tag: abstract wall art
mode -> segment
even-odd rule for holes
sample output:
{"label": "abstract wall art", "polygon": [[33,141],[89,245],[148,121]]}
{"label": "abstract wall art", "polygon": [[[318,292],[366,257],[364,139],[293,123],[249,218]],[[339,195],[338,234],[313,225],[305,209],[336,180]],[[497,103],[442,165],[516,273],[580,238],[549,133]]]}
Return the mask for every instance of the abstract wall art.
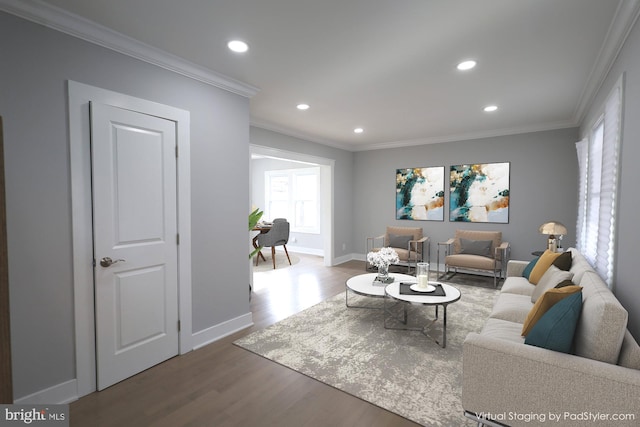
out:
{"label": "abstract wall art", "polygon": [[428,167],[397,169],[396,174],[396,219],[413,220],[425,220],[444,221],[444,185],[445,169],[442,165],[441,167]]}
{"label": "abstract wall art", "polygon": [[510,181],[510,162],[503,163],[493,163],[458,165],[450,167],[450,221],[467,222],[509,223]]}

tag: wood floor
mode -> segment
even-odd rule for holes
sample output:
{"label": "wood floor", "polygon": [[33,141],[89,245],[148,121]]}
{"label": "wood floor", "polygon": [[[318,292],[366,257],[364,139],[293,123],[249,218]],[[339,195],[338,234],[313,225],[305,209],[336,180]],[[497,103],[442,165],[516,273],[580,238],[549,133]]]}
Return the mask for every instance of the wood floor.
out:
{"label": "wood floor", "polygon": [[84,397],[70,405],[70,427],[208,426],[276,426],[280,427],[349,426],[417,426],[413,422],[233,345],[233,341],[254,331],[261,329],[343,291],[347,278],[364,272],[364,262],[353,261],[334,267],[324,267],[320,257],[297,254],[301,261],[294,266],[254,275],[254,290],[251,302],[254,326],[182,356],[176,357],[107,389]]}

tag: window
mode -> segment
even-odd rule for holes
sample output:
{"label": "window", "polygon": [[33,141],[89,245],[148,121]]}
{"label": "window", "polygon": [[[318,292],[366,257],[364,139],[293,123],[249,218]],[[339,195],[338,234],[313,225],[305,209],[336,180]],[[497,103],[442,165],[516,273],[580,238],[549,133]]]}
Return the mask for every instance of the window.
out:
{"label": "window", "polygon": [[622,108],[622,79],[620,79],[607,99],[602,114],[591,128],[588,137],[576,144],[579,162],[579,197],[577,227],[577,247],[585,256],[610,287],[613,283],[614,271],[614,256],[616,224],[617,189],[619,170],[619,161]]}
{"label": "window", "polygon": [[291,226],[291,231],[319,234],[320,230],[319,214],[320,168],[316,167],[309,168],[269,171],[265,171],[265,217],[271,220],[275,218],[287,218]]}

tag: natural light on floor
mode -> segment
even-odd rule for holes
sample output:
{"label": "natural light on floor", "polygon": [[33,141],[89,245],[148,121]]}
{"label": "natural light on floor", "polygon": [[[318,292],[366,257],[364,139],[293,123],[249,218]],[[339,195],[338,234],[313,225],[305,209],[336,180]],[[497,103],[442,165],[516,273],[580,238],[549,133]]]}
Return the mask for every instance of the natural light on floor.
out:
{"label": "natural light on floor", "polygon": [[289,315],[291,312],[291,306],[297,306],[308,307],[314,305],[318,300],[318,296],[320,293],[321,286],[316,277],[304,274],[296,276],[293,279],[285,270],[275,270],[266,272],[254,273],[254,283],[253,292],[263,294],[269,294],[269,299],[271,302],[271,309],[277,317]]}

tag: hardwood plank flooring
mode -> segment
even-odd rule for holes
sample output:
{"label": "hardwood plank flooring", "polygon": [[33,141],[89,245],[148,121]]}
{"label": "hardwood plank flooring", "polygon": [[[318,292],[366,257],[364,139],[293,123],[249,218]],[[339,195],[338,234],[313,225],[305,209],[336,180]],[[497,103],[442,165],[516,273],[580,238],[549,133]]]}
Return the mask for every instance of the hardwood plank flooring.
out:
{"label": "hardwood plank flooring", "polygon": [[417,426],[415,423],[341,391],[233,345],[235,340],[252,332],[266,327],[343,291],[347,278],[364,272],[364,262],[353,261],[334,267],[324,267],[321,257],[297,254],[301,261],[293,266],[254,275],[254,290],[251,301],[254,326],[184,355],[176,357],[102,391],[93,393],[70,404],[70,427],[139,427],[143,426],[166,427],[189,426],[242,427],[265,426],[293,427],[388,426]]}

